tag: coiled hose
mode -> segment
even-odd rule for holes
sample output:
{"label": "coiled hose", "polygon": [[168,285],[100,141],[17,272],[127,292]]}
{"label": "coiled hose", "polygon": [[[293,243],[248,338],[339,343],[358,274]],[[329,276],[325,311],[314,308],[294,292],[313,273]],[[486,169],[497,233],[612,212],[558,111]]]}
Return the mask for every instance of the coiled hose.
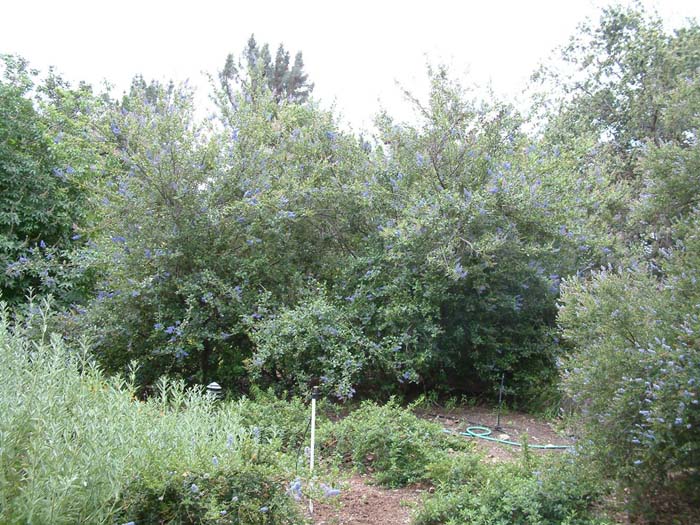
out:
{"label": "coiled hose", "polygon": [[[490,428],[483,426],[469,426],[465,432],[458,432],[458,434],[463,436],[477,438],[499,443],[515,446],[523,446],[522,443],[509,440],[496,438],[491,436],[492,432]],[[527,447],[534,449],[572,449],[572,445],[552,445],[550,444],[546,445],[528,444]],[[452,433],[452,430],[445,429],[446,432]]]}

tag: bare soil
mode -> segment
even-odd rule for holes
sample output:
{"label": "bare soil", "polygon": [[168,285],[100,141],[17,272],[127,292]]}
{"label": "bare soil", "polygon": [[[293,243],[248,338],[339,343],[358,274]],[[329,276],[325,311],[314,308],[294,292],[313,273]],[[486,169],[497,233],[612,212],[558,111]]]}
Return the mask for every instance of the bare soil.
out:
{"label": "bare soil", "polygon": [[410,523],[413,510],[419,502],[422,495],[428,490],[424,487],[405,487],[398,489],[389,489],[371,484],[372,480],[369,476],[356,474],[351,477],[339,496],[315,503],[314,512],[310,517],[314,525],[372,525],[376,524],[395,525],[406,525]]}
{"label": "bare soil", "polygon": [[[354,474],[343,488],[339,496],[316,502],[313,515],[308,515],[310,522],[316,525],[406,525],[410,523],[414,510],[419,508],[422,496],[433,489],[425,486],[411,486],[398,489],[389,489],[373,485],[371,476]],[[501,431],[494,430],[498,419],[496,410],[484,407],[460,407],[449,410],[439,408],[417,411],[417,415],[440,424],[447,429],[457,432],[462,432],[469,426],[486,426],[492,429],[493,436],[520,442],[526,437],[530,444],[571,444],[571,439],[559,432],[549,423],[530,415],[509,411],[501,414],[500,423]],[[485,440],[465,437],[474,441],[476,446],[484,452],[488,461],[514,461],[521,455],[521,448],[496,443]],[[560,453],[556,450],[538,452],[546,454]]]}
{"label": "bare soil", "polygon": [[[531,445],[569,445],[573,443],[571,437],[562,432],[556,430],[553,424],[528,414],[509,411],[502,412],[500,418],[500,430],[496,430],[498,419],[497,409],[476,406],[474,407],[460,407],[449,410],[444,409],[424,410],[417,411],[417,415],[440,424],[447,429],[456,432],[464,432],[468,426],[482,426],[489,427],[492,431],[491,436],[516,442],[522,442],[525,438]],[[464,437],[473,441],[477,447],[485,453],[488,460],[493,461],[513,461],[521,455],[521,447],[502,444],[482,439]],[[561,449],[548,450],[536,449],[530,450],[543,454],[562,453]]]}

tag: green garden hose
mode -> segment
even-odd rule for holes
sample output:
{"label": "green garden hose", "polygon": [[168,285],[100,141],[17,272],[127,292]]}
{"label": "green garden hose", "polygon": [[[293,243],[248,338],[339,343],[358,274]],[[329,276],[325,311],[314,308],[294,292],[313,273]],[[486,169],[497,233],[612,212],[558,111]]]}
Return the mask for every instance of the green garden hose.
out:
{"label": "green garden hose", "polygon": [[[491,437],[492,431],[490,428],[483,426],[469,426],[465,432],[460,432],[459,434],[464,436],[478,438],[494,442],[515,446],[523,446],[523,444],[518,442]],[[568,445],[546,445],[528,444],[527,447],[534,449],[570,449],[574,447]]]}

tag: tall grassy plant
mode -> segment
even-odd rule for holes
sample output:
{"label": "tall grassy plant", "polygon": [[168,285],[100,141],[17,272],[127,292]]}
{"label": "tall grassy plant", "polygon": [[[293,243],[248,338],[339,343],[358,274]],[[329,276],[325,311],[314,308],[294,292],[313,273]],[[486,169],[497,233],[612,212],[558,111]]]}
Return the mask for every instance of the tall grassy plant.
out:
{"label": "tall grassy plant", "polygon": [[147,402],[135,402],[132,384],[121,379],[107,379],[89,360],[85,351],[68,349],[60,339],[39,330],[39,337],[29,338],[19,323],[11,323],[4,306],[0,314],[0,421],[0,523],[111,523],[115,517],[127,522],[138,517],[159,520],[180,523],[293,523],[296,515],[284,490],[284,457],[276,452],[277,444],[274,440],[262,440],[242,423],[236,410],[218,409],[202,392],[184,389],[182,383],[160,382],[157,393]]}

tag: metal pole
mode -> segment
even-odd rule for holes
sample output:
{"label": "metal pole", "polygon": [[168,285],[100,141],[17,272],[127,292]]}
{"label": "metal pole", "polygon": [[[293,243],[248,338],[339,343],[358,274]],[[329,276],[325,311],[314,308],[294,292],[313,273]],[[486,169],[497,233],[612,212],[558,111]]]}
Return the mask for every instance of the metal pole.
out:
{"label": "metal pole", "polygon": [[504,374],[502,374],[500,386],[499,391],[499,400],[497,416],[497,423],[495,427],[496,430],[501,431],[502,429],[500,425],[500,420],[502,401],[502,396],[504,388]]}

